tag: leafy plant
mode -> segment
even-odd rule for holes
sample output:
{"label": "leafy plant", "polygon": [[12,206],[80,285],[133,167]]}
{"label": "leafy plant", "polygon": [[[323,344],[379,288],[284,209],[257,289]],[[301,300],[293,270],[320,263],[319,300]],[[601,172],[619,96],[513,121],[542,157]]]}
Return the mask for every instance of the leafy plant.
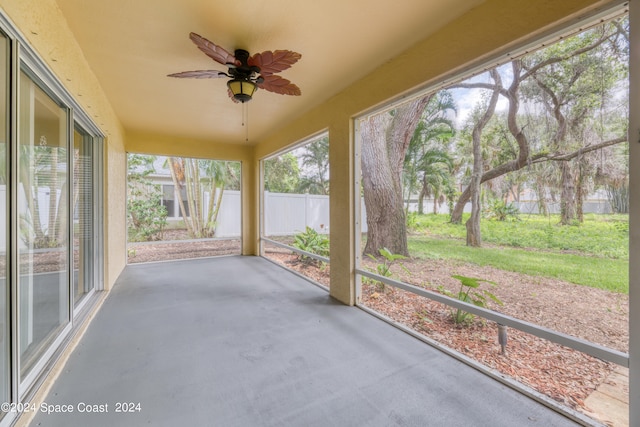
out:
{"label": "leafy plant", "polygon": [[128,179],[127,212],[128,240],[132,242],[158,240],[162,238],[162,233],[167,223],[167,210],[162,204],[162,191],[160,186],[151,182],[147,177],[155,171],[153,164],[155,156],[128,154]]}
{"label": "leafy plant", "polygon": [[[318,255],[328,257],[330,252],[329,249],[329,240],[327,236],[319,233],[314,229],[308,226],[307,226],[304,232],[299,233],[294,236],[293,246],[304,251]],[[301,254],[297,256],[299,261],[309,264],[313,263],[315,260],[305,255]]]}
{"label": "leafy plant", "polygon": [[501,199],[494,199],[488,201],[488,206],[485,210],[485,216],[499,221],[515,220],[519,220],[519,209],[512,203],[507,203]]}
{"label": "leafy plant", "polygon": [[414,231],[417,229],[418,225],[418,214],[415,212],[409,212],[406,216],[406,225],[408,230]]}
{"label": "leafy plant", "polygon": [[[498,285],[494,282],[486,279],[474,278],[458,275],[453,275],[452,277],[460,281],[460,289],[456,295],[440,286],[438,290],[451,297],[456,298],[461,301],[473,304],[479,307],[486,308],[489,298],[498,304],[503,306],[503,302],[499,298],[489,291],[479,288],[482,283],[486,283],[496,287]],[[471,322],[476,317],[472,314],[461,309],[452,309],[451,314],[455,324],[462,324]]]}
{"label": "leafy plant", "polygon": [[[391,266],[398,260],[402,259],[406,259],[406,257],[402,255],[398,254],[394,254],[386,248],[379,249],[379,253],[383,258],[383,262],[376,265],[376,273],[381,276],[386,277],[392,277]],[[384,290],[385,286],[384,283],[378,281],[374,281],[380,290]],[[371,254],[366,255],[375,261],[379,259]],[[407,268],[401,263],[399,265],[408,272]]]}

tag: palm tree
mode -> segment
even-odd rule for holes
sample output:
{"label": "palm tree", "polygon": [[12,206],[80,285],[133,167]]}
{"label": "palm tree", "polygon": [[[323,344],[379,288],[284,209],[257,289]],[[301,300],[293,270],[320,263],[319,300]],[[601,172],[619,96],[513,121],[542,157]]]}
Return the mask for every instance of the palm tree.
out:
{"label": "palm tree", "polygon": [[423,214],[423,202],[425,197],[433,197],[434,201],[433,208],[433,214],[437,213],[438,202],[445,193],[447,188],[451,184],[452,176],[453,161],[450,155],[445,151],[435,148],[430,148],[425,151],[420,159],[419,165],[419,169],[422,174],[422,188],[418,200],[418,212]]}
{"label": "palm tree", "polygon": [[453,166],[453,162],[447,151],[448,144],[454,133],[454,124],[449,117],[451,112],[455,112],[455,104],[451,93],[445,90],[434,96],[428,105],[420,122],[416,128],[405,157],[403,175],[406,206],[408,212],[410,198],[416,188],[420,186],[420,192],[418,200],[418,212],[423,214],[423,201],[425,197],[434,196],[434,212],[437,212],[437,202],[451,180],[451,173]]}
{"label": "palm tree", "polygon": [[[169,157],[164,165],[169,168],[173,180],[181,213],[189,234],[193,238],[213,237],[215,233],[218,215],[224,191],[229,182],[238,179],[232,162],[212,160],[204,160],[189,158],[179,158]],[[204,205],[202,198],[206,189],[211,194],[205,218]],[[187,198],[186,205],[181,193],[184,187]]]}
{"label": "palm tree", "polygon": [[326,195],[329,193],[329,141],[328,137],[324,137],[316,141],[305,146],[305,149],[301,156],[302,166],[310,169],[310,174],[302,177],[299,183],[299,190],[306,193]]}
{"label": "palm tree", "polygon": [[207,235],[214,236],[216,228],[218,215],[222,201],[223,194],[230,182],[237,179],[236,172],[232,166],[232,162],[212,160],[200,160],[200,167],[203,173],[205,179],[209,181],[209,191],[210,197],[207,210],[207,217],[203,224]]}

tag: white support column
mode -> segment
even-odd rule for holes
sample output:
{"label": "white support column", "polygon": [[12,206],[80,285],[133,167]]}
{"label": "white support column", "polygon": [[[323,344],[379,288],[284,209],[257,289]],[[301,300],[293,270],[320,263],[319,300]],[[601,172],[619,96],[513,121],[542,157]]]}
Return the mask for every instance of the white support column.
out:
{"label": "white support column", "polygon": [[630,426],[640,426],[640,103],[640,2],[636,0],[629,2],[630,14],[630,44],[629,77],[630,81],[629,98],[630,105],[629,118],[629,174],[630,197],[629,232],[629,289],[630,301],[629,314],[630,358],[629,362],[630,374],[630,393],[629,397],[630,409]]}

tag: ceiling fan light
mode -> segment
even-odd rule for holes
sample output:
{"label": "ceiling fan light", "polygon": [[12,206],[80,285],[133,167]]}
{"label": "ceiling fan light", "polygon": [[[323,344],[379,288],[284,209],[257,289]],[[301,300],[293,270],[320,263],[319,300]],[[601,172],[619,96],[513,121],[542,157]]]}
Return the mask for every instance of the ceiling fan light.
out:
{"label": "ceiling fan light", "polygon": [[242,103],[250,101],[257,88],[257,85],[251,81],[239,79],[233,79],[229,81],[228,80],[227,84],[232,93],[234,98]]}

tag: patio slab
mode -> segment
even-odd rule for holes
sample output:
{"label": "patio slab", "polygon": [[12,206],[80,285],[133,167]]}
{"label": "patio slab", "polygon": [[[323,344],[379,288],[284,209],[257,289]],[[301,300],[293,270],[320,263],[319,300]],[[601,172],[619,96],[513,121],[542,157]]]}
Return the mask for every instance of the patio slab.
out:
{"label": "patio slab", "polygon": [[[31,426],[221,426],[542,426],[576,426],[572,421],[357,308],[345,306],[331,299],[325,291],[262,258],[238,256],[127,266],[44,401],[55,411],[49,415],[39,410]],[[74,412],[54,412],[65,405]]]}

